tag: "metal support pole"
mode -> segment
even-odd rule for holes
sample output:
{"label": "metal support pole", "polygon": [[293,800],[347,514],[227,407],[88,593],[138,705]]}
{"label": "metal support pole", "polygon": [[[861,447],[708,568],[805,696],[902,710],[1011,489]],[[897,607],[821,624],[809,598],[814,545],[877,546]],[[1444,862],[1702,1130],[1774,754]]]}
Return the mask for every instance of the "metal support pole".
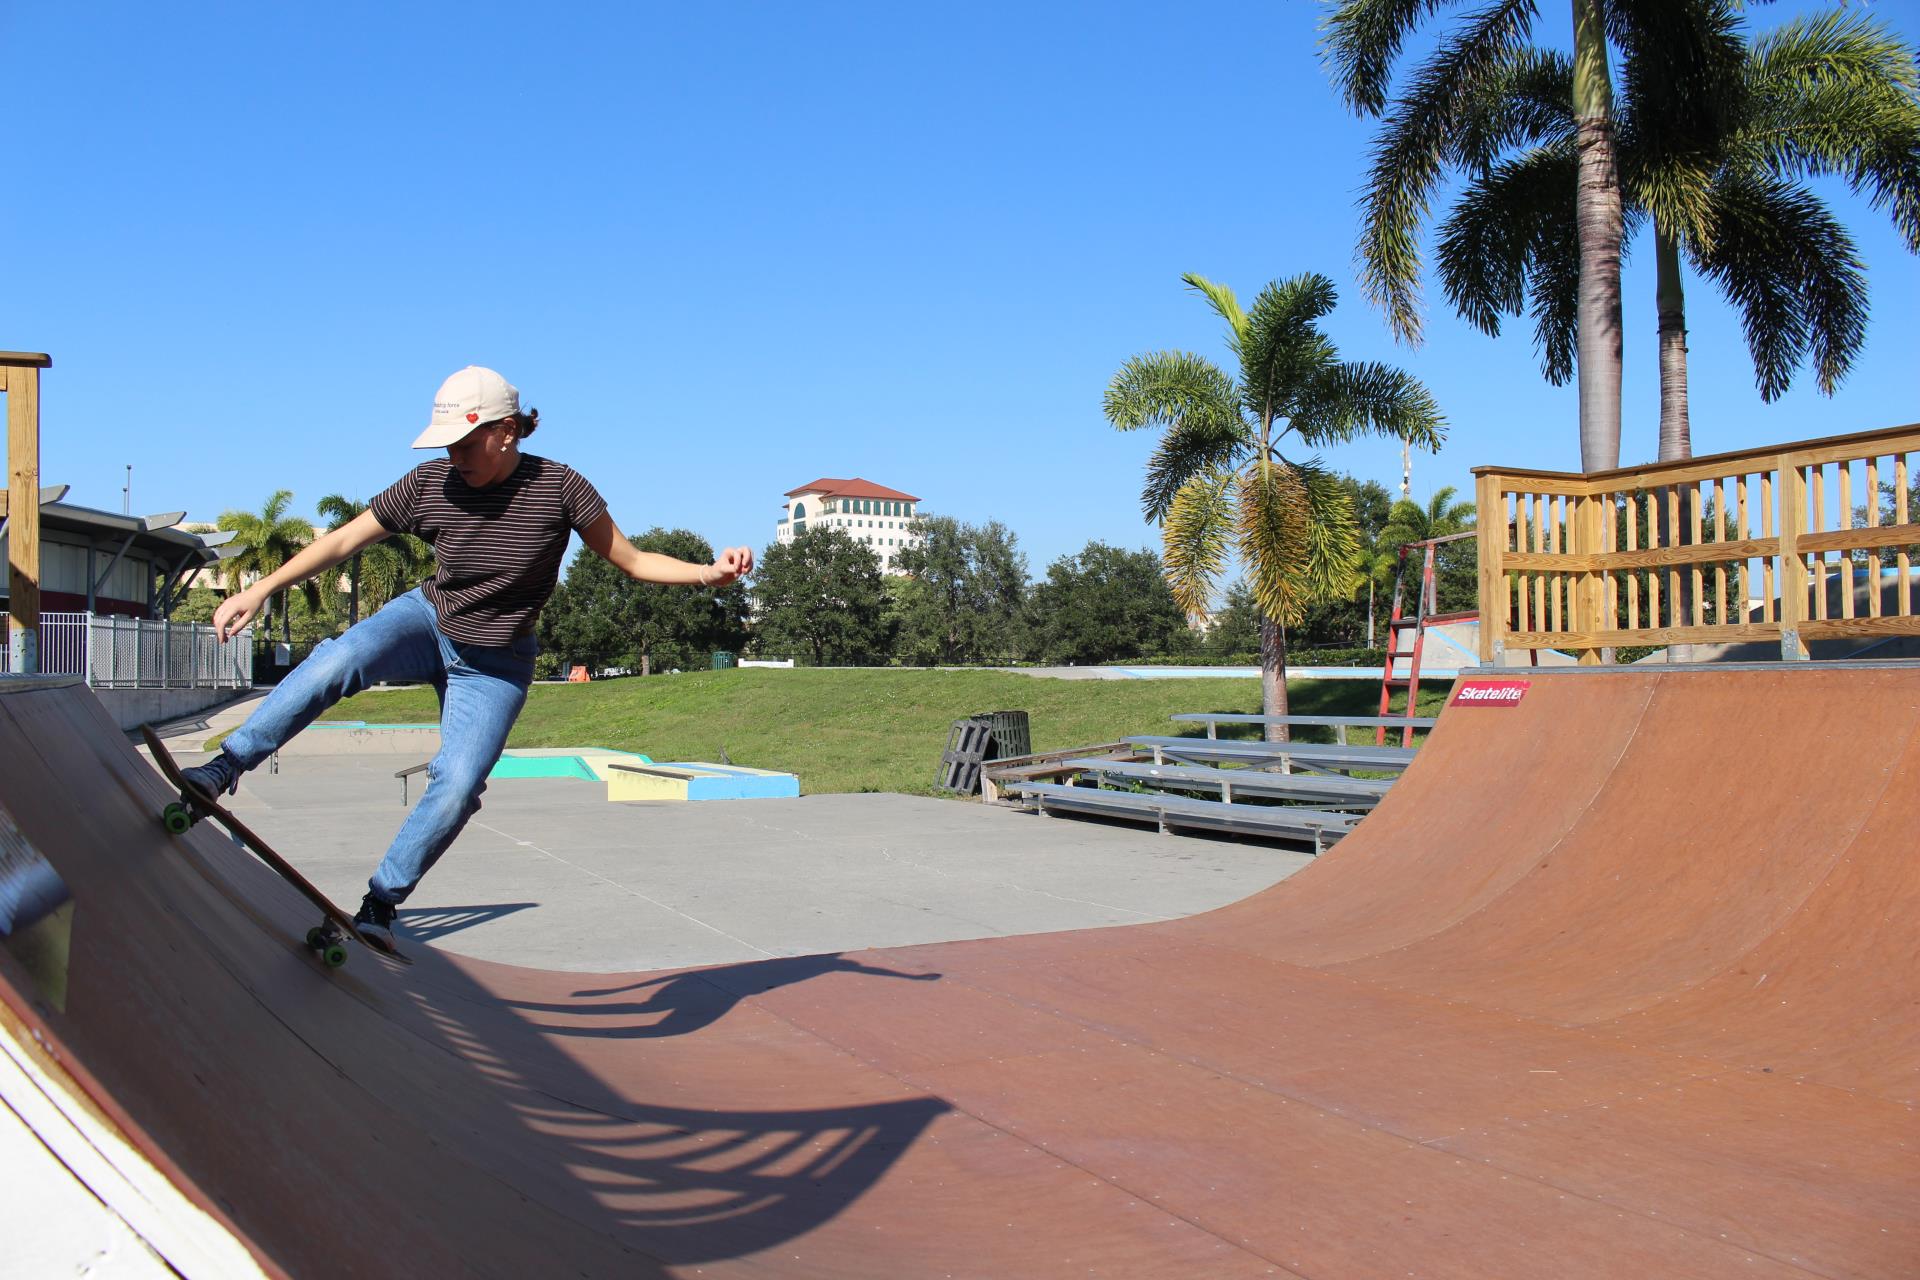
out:
{"label": "metal support pole", "polygon": [[93,598],[104,585],[121,562],[132,543],[138,535],[137,531],[128,535],[110,561],[106,569],[102,571],[89,587],[89,606],[91,609]]}

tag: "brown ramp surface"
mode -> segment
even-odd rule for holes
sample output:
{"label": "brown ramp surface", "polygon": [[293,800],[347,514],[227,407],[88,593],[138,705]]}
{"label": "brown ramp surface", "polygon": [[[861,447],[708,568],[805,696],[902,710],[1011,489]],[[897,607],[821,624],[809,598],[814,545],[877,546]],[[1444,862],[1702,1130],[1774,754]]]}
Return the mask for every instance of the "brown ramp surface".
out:
{"label": "brown ramp surface", "polygon": [[1299,876],[1228,909],[1168,924],[772,961],[685,972],[594,976],[512,969],[421,948],[411,969],[357,951],[346,970],[322,971],[299,945],[311,908],[212,828],[170,839],[154,818],[168,792],[81,686],[0,680],[0,805],[74,892],[71,968],[63,1011],[0,948],[0,1012],[7,1034],[238,1238],[270,1274],[700,1276],[1906,1277],[1920,1274],[1920,869],[1920,668],[1801,668],[1537,672],[1518,706],[1450,709],[1414,768],[1356,833]]}

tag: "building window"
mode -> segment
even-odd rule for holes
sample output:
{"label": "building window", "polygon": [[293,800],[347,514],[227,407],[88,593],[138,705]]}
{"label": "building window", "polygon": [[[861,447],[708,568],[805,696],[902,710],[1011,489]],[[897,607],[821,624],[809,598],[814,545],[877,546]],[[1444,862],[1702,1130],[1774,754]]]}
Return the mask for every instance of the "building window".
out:
{"label": "building window", "polygon": [[806,516],[806,509],[803,502],[795,502],[792,515],[794,520],[803,520]]}

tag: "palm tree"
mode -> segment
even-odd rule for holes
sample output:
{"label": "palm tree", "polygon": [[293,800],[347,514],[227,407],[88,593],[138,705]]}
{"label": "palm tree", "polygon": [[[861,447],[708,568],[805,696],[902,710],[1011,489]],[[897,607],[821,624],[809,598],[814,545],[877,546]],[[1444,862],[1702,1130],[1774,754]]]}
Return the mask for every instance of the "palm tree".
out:
{"label": "palm tree", "polygon": [[1367,648],[1374,648],[1376,643],[1376,602],[1379,592],[1393,581],[1399,562],[1397,545],[1389,544],[1383,531],[1369,546],[1363,549],[1355,566],[1355,572],[1367,591]]}
{"label": "palm tree", "polygon": [[[1177,601],[1188,614],[1204,611],[1230,554],[1237,552],[1260,611],[1264,706],[1268,714],[1286,714],[1285,626],[1297,622],[1308,604],[1350,595],[1359,541],[1349,488],[1315,457],[1289,458],[1280,451],[1290,438],[1310,450],[1343,443],[1363,433],[1393,436],[1432,449],[1442,441],[1444,422],[1428,390],[1404,371],[1376,363],[1344,362],[1317,324],[1337,303],[1333,283],[1315,272],[1268,284],[1245,311],[1230,288],[1189,273],[1182,278],[1228,324],[1227,343],[1239,366],[1237,379],[1200,355],[1168,350],[1132,357],[1117,371],[1104,397],[1104,415],[1119,430],[1159,427],[1165,433],[1148,466],[1142,500],[1145,517],[1163,526],[1165,574]],[[1269,738],[1285,739],[1284,727],[1273,726]]]}
{"label": "palm tree", "polygon": [[[258,580],[278,570],[314,539],[311,523],[285,514],[293,496],[290,490],[276,490],[258,513],[230,510],[222,513],[217,522],[219,529],[235,531],[235,543],[245,547],[245,551],[221,562],[220,570],[228,592],[239,590],[249,577]],[[283,642],[290,643],[290,614],[284,589],[274,597],[280,614]],[[318,608],[320,594],[312,582],[301,584],[301,590],[310,607]]]}
{"label": "palm tree", "polygon": [[[434,571],[434,559],[431,546],[422,539],[405,533],[388,536],[356,553],[349,565],[350,601],[349,626],[359,621],[363,599],[372,613]],[[317,505],[318,514],[330,520],[329,531],[340,528],[367,510],[367,504],[338,495],[327,495]]]}
{"label": "palm tree", "polygon": [[[1821,391],[1832,394],[1866,339],[1867,281],[1851,237],[1803,179],[1836,172],[1887,210],[1912,251],[1920,252],[1920,98],[1913,51],[1872,23],[1837,13],[1793,21],[1747,45],[1723,22],[1733,53],[1718,80],[1694,95],[1705,104],[1689,119],[1672,83],[1631,65],[1623,77],[1620,148],[1629,232],[1651,223],[1655,240],[1661,393],[1660,459],[1690,457],[1683,258],[1740,309],[1762,399],[1772,401],[1787,390],[1797,367],[1810,359]],[[1445,290],[1463,318],[1497,335],[1502,315],[1533,311],[1545,375],[1558,385],[1569,377],[1575,320],[1574,284],[1566,268],[1571,231],[1574,172],[1570,65],[1556,54],[1534,51],[1514,62],[1501,90],[1490,93],[1477,133],[1517,140],[1515,153],[1489,162],[1471,182],[1443,227],[1438,257]],[[1705,205],[1705,219],[1691,231],[1675,226],[1661,210],[1680,202],[1677,187]]]}
{"label": "palm tree", "polygon": [[1394,551],[1406,543],[1429,540],[1463,532],[1473,527],[1476,509],[1473,502],[1455,501],[1456,487],[1446,486],[1436,490],[1425,506],[1406,499],[1395,503],[1380,536],[1381,545]]}
{"label": "palm tree", "polygon": [[419,582],[431,576],[435,570],[435,556],[430,544],[412,534],[400,533],[367,547],[362,553],[361,592],[369,612],[374,612]]}
{"label": "palm tree", "polygon": [[[1410,75],[1404,95],[1388,109],[1394,62],[1409,35],[1449,0],[1339,0],[1329,18],[1326,51],[1337,86],[1352,110],[1383,119],[1365,195],[1361,250],[1365,288],[1403,340],[1416,343],[1421,335],[1419,235],[1439,186],[1450,172],[1470,175],[1484,169],[1503,146],[1532,136],[1537,99],[1514,99],[1505,136],[1485,132],[1491,104],[1512,93],[1534,54],[1528,43],[1540,0],[1501,0],[1471,13]],[[1573,234],[1556,241],[1554,267],[1571,285],[1575,301],[1569,356],[1578,373],[1582,469],[1590,472],[1618,466],[1622,335],[1619,274],[1625,217],[1615,140],[1609,55],[1617,49],[1625,67],[1654,68],[1676,86],[1695,82],[1718,55],[1707,0],[1573,0],[1573,45],[1567,103],[1572,111]],[[1698,205],[1679,200],[1664,210],[1673,226],[1693,232],[1705,217]]]}
{"label": "palm tree", "polygon": [[[336,494],[328,494],[316,504],[316,513],[328,522],[328,532],[336,531],[367,510],[365,503]],[[357,552],[349,562],[349,626],[357,624],[359,617],[361,567],[364,552]]]}
{"label": "palm tree", "polygon": [[[1395,579],[1404,568],[1412,576],[1407,585],[1417,594],[1422,588],[1423,558],[1410,556],[1403,562],[1400,551],[1406,544],[1431,540],[1471,531],[1475,521],[1475,503],[1455,500],[1456,489],[1442,486],[1424,505],[1404,499],[1394,505],[1380,534],[1380,545],[1393,554]],[[1475,607],[1477,591],[1477,552],[1472,541],[1435,548],[1436,592],[1441,601],[1450,601],[1453,608]],[[1443,612],[1448,611],[1449,603],[1437,604]]]}

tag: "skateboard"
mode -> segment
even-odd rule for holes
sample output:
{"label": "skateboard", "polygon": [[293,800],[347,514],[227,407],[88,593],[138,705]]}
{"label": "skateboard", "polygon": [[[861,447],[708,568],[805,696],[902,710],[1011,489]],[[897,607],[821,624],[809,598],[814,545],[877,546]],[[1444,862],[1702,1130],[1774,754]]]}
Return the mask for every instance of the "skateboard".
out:
{"label": "skateboard", "polygon": [[160,812],[161,825],[171,834],[182,835],[204,817],[213,817],[257,857],[322,912],[322,920],[304,936],[307,947],[330,969],[345,964],[348,954],[344,943],[348,939],[407,964],[412,962],[396,948],[386,946],[358,932],[352,917],[337,906],[250,828],[215,799],[188,782],[161,739],[146,725],[141,725],[140,734],[164,775],[179,791],[181,800],[168,803]]}

